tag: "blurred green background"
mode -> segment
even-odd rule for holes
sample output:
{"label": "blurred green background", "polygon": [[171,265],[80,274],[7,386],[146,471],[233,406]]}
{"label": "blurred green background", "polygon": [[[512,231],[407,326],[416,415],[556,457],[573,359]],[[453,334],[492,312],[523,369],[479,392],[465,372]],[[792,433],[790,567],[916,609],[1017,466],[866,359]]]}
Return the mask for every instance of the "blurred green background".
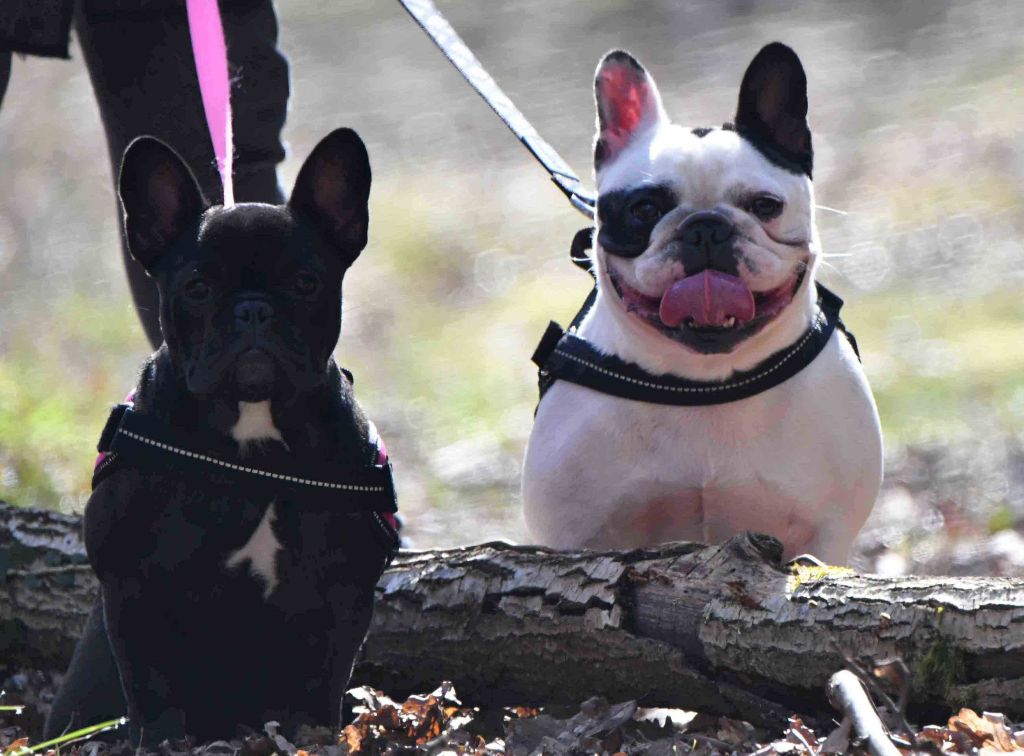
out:
{"label": "blurred green background", "polygon": [[[1020,440],[1024,417],[1024,153],[1020,126],[1024,113],[1024,4],[1017,2],[930,0],[850,2],[463,0],[438,4],[502,86],[544,136],[584,175],[589,177],[593,119],[591,81],[596,60],[611,47],[627,47],[655,74],[672,118],[691,127],[729,121],[743,69],[762,43],[782,39],[800,52],[809,76],[819,226],[826,255],[822,278],[847,299],[846,320],[858,337],[886,431],[888,479],[880,503],[858,545],[857,566],[881,571],[1024,572],[1024,460]],[[394,1],[289,0],[278,3],[282,49],[290,57],[293,89],[282,178],[288,188],[311,146],[336,125],[354,126],[368,143],[375,173],[369,246],[348,275],[339,361],[357,373],[357,394],[390,444],[413,544],[426,546],[526,536],[519,513],[517,474],[535,403],[535,375],[528,358],[548,319],[568,320],[588,290],[588,279],[566,260],[570,237],[583,223],[530,158]],[[86,499],[95,441],[110,404],[124,396],[147,353],[120,268],[114,201],[101,129],[85,70],[73,47],[73,61],[17,59],[0,117],[0,162],[6,199],[0,205],[0,498],[23,505],[80,510]]]}

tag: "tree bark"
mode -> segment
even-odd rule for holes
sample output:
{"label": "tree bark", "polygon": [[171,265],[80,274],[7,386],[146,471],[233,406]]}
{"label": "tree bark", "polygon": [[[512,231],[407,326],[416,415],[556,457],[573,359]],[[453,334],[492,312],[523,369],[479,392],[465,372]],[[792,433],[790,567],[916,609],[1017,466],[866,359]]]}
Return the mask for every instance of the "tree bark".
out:
{"label": "tree bark", "polygon": [[[623,552],[564,552],[502,543],[400,554],[379,582],[375,619],[353,682],[378,686],[394,696],[429,690],[445,679],[453,681],[463,700],[473,705],[576,704],[592,695],[736,716],[758,724],[777,724],[793,711],[827,718],[826,684],[849,656],[865,665],[898,655],[914,670],[914,705],[954,709],[964,705],[1000,711],[1013,718],[1024,717],[1024,582],[1000,578],[884,577],[856,574],[844,568],[781,565],[781,546],[772,538],[747,533],[719,546],[679,543],[656,550]],[[65,665],[96,594],[96,582],[84,561],[77,517],[0,506],[0,658],[56,668]]]}

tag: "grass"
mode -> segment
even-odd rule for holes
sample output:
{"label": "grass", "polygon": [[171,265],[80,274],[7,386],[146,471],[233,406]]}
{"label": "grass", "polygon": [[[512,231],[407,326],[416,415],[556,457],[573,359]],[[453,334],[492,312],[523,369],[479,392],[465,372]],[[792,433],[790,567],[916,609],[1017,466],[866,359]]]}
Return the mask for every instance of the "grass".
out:
{"label": "grass", "polygon": [[[501,246],[502,241],[525,234],[498,226],[461,234],[393,192],[393,203],[376,205],[375,226],[381,230],[352,270],[346,288],[346,314],[339,360],[356,372],[359,396],[380,425],[397,438],[395,453],[405,471],[427,481],[424,496],[432,501],[442,498],[428,469],[432,450],[461,439],[484,439],[514,458],[521,454],[535,400],[535,374],[528,358],[548,319],[567,321],[589,288],[589,280],[563,258],[569,235],[552,243],[545,232],[554,222],[526,234],[522,243],[541,264]],[[1024,313],[1017,291],[1008,288],[964,299],[895,290],[872,294],[851,293],[844,317],[859,339],[889,445],[966,438],[980,431],[1018,432],[1024,425]],[[0,363],[0,499],[66,509],[79,507],[87,493],[95,438],[110,405],[123,397],[147,351],[126,296],[103,299],[72,289],[15,326],[6,336],[7,351]],[[420,228],[415,236],[386,229]],[[400,213],[405,224],[392,222]]]}
{"label": "grass", "polygon": [[109,406],[119,400],[126,391],[126,368],[134,354],[145,354],[141,336],[130,336],[137,332],[134,312],[127,302],[91,298],[71,291],[6,334],[8,347],[0,365],[0,497],[19,503],[68,508],[77,506],[86,492],[91,468],[91,452]]}
{"label": "grass", "polygon": [[896,292],[859,298],[846,317],[862,343],[865,365],[873,386],[888,444],[964,439],[980,432],[1014,434],[1024,428],[1024,313],[1018,291],[1009,289],[959,300],[943,296],[919,295],[910,297]]}
{"label": "grass", "polygon": [[[578,220],[548,196],[524,200],[537,222],[523,226],[507,215],[492,223],[461,227],[458,214],[436,213],[423,186],[384,187],[375,203],[370,246],[348,275],[339,361],[355,372],[359,397],[385,433],[404,476],[420,481],[416,495],[437,506],[451,499],[430,468],[437,450],[455,442],[496,449],[509,460],[520,458],[536,398],[535,371],[528,359],[549,318],[567,322],[589,289],[589,278],[568,263],[566,250]],[[957,298],[955,285],[931,292],[923,288],[892,287],[873,293],[858,292],[840,280],[837,287],[849,302],[843,316],[858,338],[877,400],[888,445],[966,439],[983,432],[1017,433],[1024,425],[1024,310],[1012,285]],[[87,495],[95,439],[109,409],[130,387],[147,351],[124,285],[104,298],[83,287],[70,287],[46,305],[33,305],[30,316],[11,320],[0,356],[0,497],[21,504],[76,509]],[[458,187],[447,188],[447,205],[469,205],[485,187],[466,177]]]}
{"label": "grass", "polygon": [[[818,214],[825,248],[848,279],[826,280],[849,300],[844,316],[860,340],[890,449],[904,443],[968,440],[1024,427],[1022,307],[1017,303],[1024,199],[1018,128],[1024,100],[1016,75],[1024,56],[1016,10],[995,0],[890,12],[835,3],[723,12],[715,4],[686,5],[685,12],[625,3],[567,3],[560,14],[535,0],[523,0],[496,15],[473,4],[448,3],[451,20],[538,129],[583,175],[589,172],[594,111],[590,87],[594,63],[609,47],[630,47],[656,72],[672,116],[694,126],[728,119],[744,64],[761,44],[776,36],[798,49],[809,72],[818,201],[851,214]],[[306,154],[331,127],[356,126],[368,143],[374,166],[370,246],[350,273],[339,361],[356,372],[358,397],[381,428],[396,460],[403,507],[421,507],[409,520],[446,507],[461,520],[466,509],[479,536],[517,535],[481,524],[486,512],[514,510],[514,469],[528,433],[536,394],[530,355],[549,318],[567,322],[586,293],[590,281],[566,261],[568,244],[580,221],[519,146],[396,6],[297,2],[279,8],[282,48],[290,56],[292,92],[282,179],[288,187]],[[0,497],[27,505],[79,508],[88,489],[95,440],[109,405],[123,397],[146,353],[119,269],[114,210],[101,130],[87,76],[80,64],[30,58],[17,62],[0,116],[6,138],[0,148],[7,183],[20,189],[0,214]],[[457,444],[511,472],[505,482],[478,494],[453,486],[439,471],[438,453]],[[883,250],[891,273],[868,293],[851,287],[874,274],[863,248]],[[976,231],[984,237],[974,248],[962,249]],[[978,272],[998,280],[979,285]]]}
{"label": "grass", "polygon": [[[59,756],[61,747],[85,741],[105,732],[121,727],[127,723],[127,719],[123,717],[66,733],[56,738],[34,744],[28,743],[28,737],[11,743],[3,752],[5,756],[27,756],[31,754],[52,752]],[[11,710],[17,707],[0,707],[0,711]],[[15,713],[20,713],[20,706],[19,710]]]}

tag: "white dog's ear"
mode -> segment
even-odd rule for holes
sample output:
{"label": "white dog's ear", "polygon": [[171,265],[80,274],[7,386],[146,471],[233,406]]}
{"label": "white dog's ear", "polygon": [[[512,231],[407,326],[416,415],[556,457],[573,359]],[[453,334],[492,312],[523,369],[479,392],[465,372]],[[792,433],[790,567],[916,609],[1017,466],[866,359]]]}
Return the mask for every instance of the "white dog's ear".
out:
{"label": "white dog's ear", "polygon": [[807,121],[808,104],[806,75],[798,56],[790,47],[774,41],[762,48],[749,65],[741,84],[735,121],[737,131],[756,146],[769,160],[812,176],[813,154],[811,134]]}
{"label": "white dog's ear", "polygon": [[597,114],[597,132],[594,150],[594,165],[598,171],[617,157],[636,135],[666,119],[660,95],[654,81],[639,62],[627,52],[619,50],[607,53],[598,66],[595,76],[595,95]]}

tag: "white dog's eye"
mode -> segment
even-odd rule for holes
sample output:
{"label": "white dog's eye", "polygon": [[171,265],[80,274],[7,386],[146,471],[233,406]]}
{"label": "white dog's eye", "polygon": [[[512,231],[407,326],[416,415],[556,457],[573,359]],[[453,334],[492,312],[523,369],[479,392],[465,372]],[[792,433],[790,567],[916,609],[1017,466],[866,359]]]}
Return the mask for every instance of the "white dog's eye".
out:
{"label": "white dog's eye", "polygon": [[779,216],[783,210],[784,204],[779,198],[769,194],[759,194],[752,198],[749,203],[748,208],[750,212],[762,221],[769,221]]}
{"label": "white dog's eye", "polygon": [[646,225],[652,224],[658,221],[662,215],[661,209],[651,200],[641,200],[630,206],[630,213],[634,219]]}

